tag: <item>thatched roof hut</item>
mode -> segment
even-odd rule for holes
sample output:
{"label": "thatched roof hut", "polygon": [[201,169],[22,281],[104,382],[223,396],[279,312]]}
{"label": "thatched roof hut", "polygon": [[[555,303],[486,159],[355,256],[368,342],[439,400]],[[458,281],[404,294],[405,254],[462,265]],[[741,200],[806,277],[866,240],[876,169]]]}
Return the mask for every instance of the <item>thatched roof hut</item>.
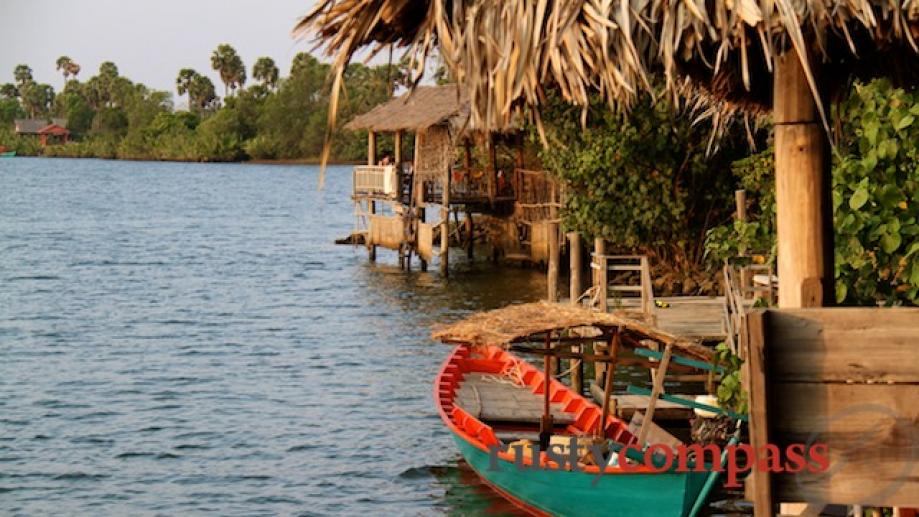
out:
{"label": "thatched roof hut", "polygon": [[422,131],[436,125],[449,124],[454,127],[463,127],[468,119],[469,104],[460,97],[460,90],[454,85],[443,85],[439,86],[420,86],[409,92],[377,106],[367,113],[357,116],[344,126],[347,130],[365,130],[377,132]]}

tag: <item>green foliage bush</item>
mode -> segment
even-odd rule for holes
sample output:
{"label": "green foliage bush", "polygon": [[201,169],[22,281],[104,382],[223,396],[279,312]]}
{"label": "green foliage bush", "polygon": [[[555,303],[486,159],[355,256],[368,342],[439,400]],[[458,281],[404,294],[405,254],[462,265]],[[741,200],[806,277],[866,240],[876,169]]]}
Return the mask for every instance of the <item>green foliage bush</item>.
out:
{"label": "green foliage bush", "polygon": [[[875,81],[868,84],[857,84],[835,114],[841,122],[832,174],[832,188],[835,236],[836,302],[847,305],[904,304],[919,305],[919,131],[919,93],[893,88],[887,81]],[[744,186],[757,200],[750,224],[718,227],[708,234],[706,247],[713,256],[720,258],[734,255],[742,247],[757,251],[774,247],[774,178],[772,174],[772,149],[739,163],[733,169]]]}
{"label": "green foliage bush", "polygon": [[587,126],[581,124],[581,110],[552,98],[549,109],[542,113],[549,145],[538,154],[543,164],[566,183],[565,226],[592,237],[603,236],[615,252],[636,252],[650,254],[656,267],[657,289],[661,294],[675,291],[684,293],[711,292],[717,284],[711,268],[706,266],[702,242],[707,229],[729,218],[733,208],[734,181],[726,172],[733,161],[750,152],[746,141],[736,136],[727,136],[716,153],[708,153],[710,130],[704,123],[694,125],[691,118],[664,100],[655,101],[646,96],[626,115],[613,113],[606,104],[594,102],[587,114]]}

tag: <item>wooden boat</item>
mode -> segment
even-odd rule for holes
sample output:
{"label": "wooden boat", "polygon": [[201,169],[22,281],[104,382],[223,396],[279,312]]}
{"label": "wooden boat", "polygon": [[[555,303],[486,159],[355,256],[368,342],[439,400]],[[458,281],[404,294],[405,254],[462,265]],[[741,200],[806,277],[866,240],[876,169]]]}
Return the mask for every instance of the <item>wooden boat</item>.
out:
{"label": "wooden boat", "polygon": [[0,146],[0,157],[14,157],[16,156],[16,152],[15,150],[11,151],[7,151],[4,147]]}
{"label": "wooden boat", "polygon": [[[545,414],[551,413],[548,423],[552,435],[565,437],[578,436],[586,440],[595,435],[622,446],[639,442],[624,422],[552,377],[547,367],[542,371],[505,349],[508,344],[532,340],[534,335],[549,336],[552,330],[590,325],[616,329],[615,336],[626,337],[623,326],[631,323],[588,311],[563,309],[563,315],[538,315],[551,309],[548,303],[509,307],[481,315],[435,332],[434,337],[446,342],[460,343],[445,361],[434,385],[434,399],[440,415],[464,458],[483,480],[503,496],[533,515],[571,515],[685,516],[700,506],[713,482],[707,472],[689,472],[663,471],[639,464],[604,466],[602,476],[598,465],[560,466],[541,453],[538,468],[522,469],[514,461],[519,461],[524,467],[534,467],[529,450],[520,461],[515,450],[493,452],[494,448],[547,431]],[[653,330],[643,329],[635,336],[658,337]]]}

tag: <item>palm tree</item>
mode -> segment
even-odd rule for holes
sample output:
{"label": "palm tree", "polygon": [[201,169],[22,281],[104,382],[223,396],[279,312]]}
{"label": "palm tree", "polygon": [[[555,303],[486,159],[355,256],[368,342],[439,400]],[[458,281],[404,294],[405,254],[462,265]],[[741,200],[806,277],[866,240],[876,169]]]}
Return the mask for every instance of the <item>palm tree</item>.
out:
{"label": "palm tree", "polygon": [[199,74],[192,80],[188,90],[190,102],[194,107],[196,111],[203,111],[213,104],[216,99],[216,94],[214,85],[208,77]]}
{"label": "palm tree", "polygon": [[277,84],[279,76],[279,70],[274,61],[269,57],[259,57],[253,68],[253,78],[260,81],[266,88],[274,89]]}
{"label": "palm tree", "polygon": [[28,66],[24,64],[20,64],[15,67],[14,72],[14,78],[17,84],[17,86],[21,88],[28,83],[33,82],[33,78],[32,69]]}
{"label": "palm tree", "polygon": [[237,88],[245,84],[246,78],[245,66],[234,48],[228,44],[220,44],[211,56],[211,64],[213,69],[219,73],[221,80],[225,86],[225,96],[229,96],[229,90]]}
{"label": "palm tree", "polygon": [[35,118],[38,114],[46,114],[53,104],[54,98],[54,90],[50,85],[31,82],[25,85],[21,92],[22,101],[25,107],[29,112],[31,118]]}
{"label": "palm tree", "polygon": [[191,88],[194,82],[199,75],[195,70],[188,68],[184,68],[180,70],[176,80],[176,88],[179,95],[188,94],[188,102],[189,110],[192,110],[192,93]]}
{"label": "palm tree", "polygon": [[70,75],[71,66],[73,62],[71,58],[65,55],[59,57],[56,62],[56,69],[63,72],[64,81],[66,82]]}

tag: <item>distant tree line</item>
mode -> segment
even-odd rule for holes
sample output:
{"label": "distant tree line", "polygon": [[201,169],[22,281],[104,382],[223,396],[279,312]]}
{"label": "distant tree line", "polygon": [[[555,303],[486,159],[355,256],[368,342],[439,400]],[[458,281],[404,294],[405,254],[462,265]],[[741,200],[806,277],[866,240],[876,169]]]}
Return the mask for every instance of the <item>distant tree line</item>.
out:
{"label": "distant tree line", "polygon": [[[170,92],[155,90],[122,76],[114,62],[102,62],[97,74],[81,82],[78,77],[82,68],[69,56],[62,56],[55,62],[65,81],[63,91],[57,92],[48,84],[36,82],[31,68],[24,64],[14,67],[12,83],[0,84],[0,145],[26,155],[193,161],[240,161],[250,159],[315,159],[320,155],[325,136],[330,86],[327,80],[329,66],[307,53],[296,54],[286,77],[270,57],[258,57],[251,70],[251,82],[242,58],[230,44],[220,44],[211,55],[211,64],[224,86],[222,99],[211,79],[190,68],[180,69],[175,80],[176,93],[187,100],[188,110],[175,110]],[[407,66],[401,63],[369,67],[358,63],[348,67],[338,120],[343,122],[390,98],[395,89],[406,82]],[[12,121],[19,118],[66,118],[73,142],[41,148],[36,139],[15,135]],[[340,131],[333,135],[332,158],[338,161],[360,160],[365,156],[366,134]]]}

